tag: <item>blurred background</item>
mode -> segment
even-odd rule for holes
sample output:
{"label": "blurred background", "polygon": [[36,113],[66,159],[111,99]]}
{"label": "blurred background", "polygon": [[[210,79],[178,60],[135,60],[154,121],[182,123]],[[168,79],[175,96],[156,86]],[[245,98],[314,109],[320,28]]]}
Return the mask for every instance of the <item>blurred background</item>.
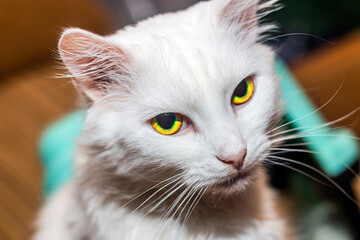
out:
{"label": "blurred background", "polygon": [[[33,230],[33,221],[43,200],[42,185],[42,166],[38,151],[39,139],[46,126],[77,108],[78,104],[76,93],[69,79],[53,78],[62,71],[56,59],[56,46],[59,35],[65,27],[79,27],[101,34],[109,34],[126,25],[131,24],[158,13],[182,9],[196,2],[192,0],[67,0],[58,1],[36,0],[0,0],[0,239],[12,240],[29,239]],[[269,34],[267,41],[287,63],[292,73],[313,104],[318,108],[335,96],[320,112],[327,121],[339,119],[360,106],[360,0],[316,0],[279,0],[285,8],[268,16],[266,21],[276,22],[280,26],[278,32]],[[281,193],[283,205],[292,210],[285,213],[294,220],[301,233],[302,239],[360,239],[359,225],[360,221],[358,205],[350,200],[358,198],[360,191],[359,183],[355,176],[358,171],[358,162],[356,158],[353,163],[336,176],[327,176],[327,179],[307,167],[296,165],[270,166],[271,182]],[[322,171],[313,154],[299,152],[295,154],[283,153],[282,157],[298,160]],[[336,124],[351,130],[355,136],[360,136],[359,112]],[[301,173],[301,171],[319,179],[331,186],[318,182]],[[338,183],[338,188],[328,180]],[[343,189],[348,195],[347,197],[339,188]]]}

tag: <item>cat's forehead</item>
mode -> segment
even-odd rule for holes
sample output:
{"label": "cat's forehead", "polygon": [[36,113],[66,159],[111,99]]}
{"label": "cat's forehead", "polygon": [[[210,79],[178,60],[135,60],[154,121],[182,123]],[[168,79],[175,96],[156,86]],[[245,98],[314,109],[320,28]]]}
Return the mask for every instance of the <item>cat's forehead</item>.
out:
{"label": "cat's forehead", "polygon": [[229,103],[231,95],[235,87],[243,78],[252,73],[249,62],[245,61],[242,63],[229,54],[225,54],[219,49],[210,51],[202,46],[198,48],[190,45],[188,49],[183,49],[179,48],[164,50],[160,48],[154,51],[156,57],[150,57],[149,60],[143,59],[140,70],[141,74],[135,81],[137,99],[145,97],[147,103],[141,102],[152,107],[162,108],[162,111],[183,111],[184,109],[197,111],[212,108],[222,103]]}
{"label": "cat's forehead", "polygon": [[141,96],[146,96],[148,105],[167,104],[170,100],[172,105],[190,105],[196,107],[203,107],[205,98],[214,99],[223,97],[228,89],[252,72],[250,59],[252,56],[245,43],[234,44],[233,38],[224,35],[216,26],[216,21],[210,12],[205,11],[201,14],[192,14],[196,9],[192,11],[187,11],[174,14],[168,14],[147,20],[133,27],[126,28],[111,37],[113,41],[124,47],[131,54],[139,70],[140,75],[135,80],[136,92]]}
{"label": "cat's forehead", "polygon": [[135,61],[139,66],[140,75],[135,81],[139,91],[152,91],[151,97],[155,98],[161,95],[162,100],[171,100],[180,102],[187,101],[186,104],[199,105],[201,99],[210,98],[222,97],[225,91],[236,82],[242,80],[237,78],[245,77],[249,68],[249,62],[245,60],[246,56],[241,57],[234,55],[229,46],[219,45],[216,41],[208,39],[206,42],[191,34],[177,38],[163,37],[140,47],[138,52],[134,54]]}

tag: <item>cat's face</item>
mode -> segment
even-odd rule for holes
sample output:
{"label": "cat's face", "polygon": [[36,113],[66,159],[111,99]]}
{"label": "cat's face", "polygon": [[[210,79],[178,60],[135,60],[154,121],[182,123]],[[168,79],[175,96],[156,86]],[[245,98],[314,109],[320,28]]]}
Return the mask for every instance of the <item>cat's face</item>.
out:
{"label": "cat's face", "polygon": [[[244,5],[244,1],[216,1],[212,3],[202,3],[183,12],[161,16],[142,22],[138,26],[125,29],[105,39],[81,30],[69,30],[65,32],[60,43],[60,52],[65,63],[77,79],[76,84],[92,103],[88,111],[82,143],[90,147],[101,149],[101,153],[97,153],[97,161],[103,161],[116,167],[118,173],[145,179],[170,177],[175,174],[180,174],[186,186],[201,187],[210,186],[221,191],[236,191],[244,187],[249,181],[255,167],[263,161],[270,144],[266,133],[272,125],[280,117],[281,110],[278,81],[273,71],[274,55],[269,48],[256,43],[259,27],[247,24],[256,18],[257,3]],[[165,116],[165,124],[174,124],[174,116],[178,122],[174,132],[165,132],[153,127],[157,120],[160,127],[164,125],[160,118],[165,113],[170,113]],[[233,99],[234,89],[238,89],[241,82],[240,92],[249,94],[247,99],[237,105]],[[251,81],[252,89],[248,90],[244,84],[246,80]]]}

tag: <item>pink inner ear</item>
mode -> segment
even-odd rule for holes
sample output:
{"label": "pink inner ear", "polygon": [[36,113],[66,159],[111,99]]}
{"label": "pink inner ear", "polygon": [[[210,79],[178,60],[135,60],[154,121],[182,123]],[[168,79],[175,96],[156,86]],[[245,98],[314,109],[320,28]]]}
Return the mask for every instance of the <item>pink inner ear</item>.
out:
{"label": "pink inner ear", "polygon": [[126,68],[125,66],[130,62],[122,49],[108,42],[103,38],[94,34],[81,30],[66,30],[59,43],[59,48],[60,54],[66,66],[75,78],[75,84],[81,92],[85,93],[89,97],[94,100],[108,93],[112,89],[119,84],[113,76],[122,76],[127,74]]}
{"label": "pink inner ear", "polygon": [[94,34],[88,32],[82,31],[80,32],[73,32],[67,33],[65,32],[59,43],[59,48],[62,54],[64,54],[65,58],[69,58],[74,56],[74,54],[85,55],[88,53],[101,53],[105,54],[110,53],[110,55],[116,55],[124,57],[125,55],[123,51],[119,48],[105,41],[105,39],[100,39],[101,37]]}
{"label": "pink inner ear", "polygon": [[223,9],[221,13],[220,18],[223,20],[228,24],[232,25],[239,26],[239,31],[242,30],[249,30],[255,28],[257,25],[257,19],[258,1],[256,0],[231,0]]}

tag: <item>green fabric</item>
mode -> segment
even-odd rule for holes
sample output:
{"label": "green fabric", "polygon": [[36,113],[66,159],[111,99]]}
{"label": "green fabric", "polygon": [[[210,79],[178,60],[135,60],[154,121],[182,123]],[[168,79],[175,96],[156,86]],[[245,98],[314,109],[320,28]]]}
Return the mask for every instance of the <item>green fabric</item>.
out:
{"label": "green fabric", "polygon": [[[40,152],[44,167],[44,192],[47,197],[57,189],[73,175],[73,157],[75,146],[75,138],[80,134],[83,124],[84,116],[84,112],[80,111],[76,111],[50,126],[44,133],[40,142]],[[358,155],[358,146],[351,133],[347,129],[333,130],[326,127],[321,129],[317,133],[335,136],[307,136],[302,139],[309,144],[309,149],[319,153],[314,155],[321,167],[328,175],[333,177],[338,175],[355,162]],[[283,62],[277,58],[276,67],[276,71],[281,80],[282,94],[282,98],[285,104],[285,110],[287,118],[291,121],[295,120],[291,125],[296,128],[300,127],[299,133],[307,130],[326,123],[319,113],[320,112],[316,112],[314,107],[303,92]]]}
{"label": "green fabric", "polygon": [[280,59],[277,59],[275,69],[281,81],[282,97],[284,103],[285,113],[290,122],[292,127],[299,128],[298,133],[305,135],[303,139],[311,151],[315,152],[314,156],[326,174],[332,177],[336,177],[353,164],[354,164],[357,159],[358,153],[358,144],[350,130],[344,129],[331,130],[328,126],[322,127],[318,127],[326,123],[320,113],[316,110],[286,66]]}
{"label": "green fabric", "polygon": [[73,173],[73,158],[75,147],[75,139],[80,133],[83,125],[84,113],[83,111],[77,111],[72,113],[50,126],[44,133],[40,141],[40,153],[44,167],[44,178],[43,187],[45,196],[49,195],[59,188],[62,184],[72,177]]}

